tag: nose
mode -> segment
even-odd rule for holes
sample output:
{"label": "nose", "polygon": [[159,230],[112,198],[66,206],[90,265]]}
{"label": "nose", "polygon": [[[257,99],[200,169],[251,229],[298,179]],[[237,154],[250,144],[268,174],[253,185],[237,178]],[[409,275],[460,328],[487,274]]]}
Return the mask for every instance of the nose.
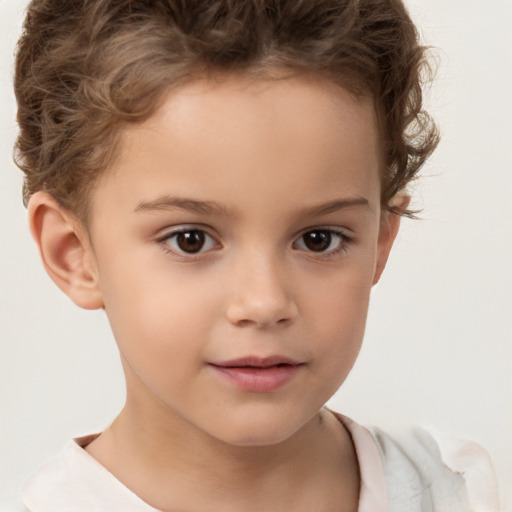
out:
{"label": "nose", "polygon": [[274,326],[283,326],[288,325],[294,321],[298,315],[298,307],[292,290],[293,284],[286,271],[283,263],[257,253],[244,259],[232,269],[230,284],[230,293],[225,315],[232,324],[240,327],[249,326],[260,328],[268,328]]}

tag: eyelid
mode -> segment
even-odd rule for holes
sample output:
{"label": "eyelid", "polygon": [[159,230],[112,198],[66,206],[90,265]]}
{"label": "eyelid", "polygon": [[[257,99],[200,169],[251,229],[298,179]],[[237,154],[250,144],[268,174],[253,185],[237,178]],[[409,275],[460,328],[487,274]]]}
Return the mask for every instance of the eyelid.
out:
{"label": "eyelid", "polygon": [[[160,232],[163,233],[155,239],[162,247],[165,252],[171,253],[176,256],[187,260],[191,260],[203,257],[206,254],[223,246],[215,236],[211,234],[211,229],[207,226],[199,224],[184,224],[165,228]],[[302,230],[294,238],[293,247],[306,233],[317,231],[326,231],[341,239],[338,247],[329,251],[315,251],[307,249],[298,249],[304,252],[319,258],[327,258],[332,257],[341,252],[348,250],[348,246],[354,242],[355,237],[351,230],[343,227],[326,225],[328,226],[312,226]],[[167,241],[182,232],[199,231],[212,240],[216,244],[216,249],[201,250],[195,253],[189,253],[172,248]]]}
{"label": "eyelid", "polygon": [[348,250],[348,246],[354,242],[354,236],[351,231],[346,228],[342,228],[338,226],[314,226],[301,231],[298,235],[294,244],[295,245],[305,234],[316,231],[326,231],[335,236],[337,236],[341,239],[338,247],[329,251],[315,251],[307,249],[299,249],[310,255],[321,258],[326,258],[333,257]]}
{"label": "eyelid", "polygon": [[171,253],[178,257],[189,260],[201,257],[213,249],[204,250],[206,251],[201,250],[195,253],[189,253],[172,248],[167,241],[181,233],[196,231],[202,232],[205,236],[211,239],[216,244],[217,248],[222,246],[215,237],[211,234],[206,226],[195,224],[184,224],[166,228],[163,230],[161,235],[157,236],[156,240],[162,247],[165,252]]}
{"label": "eyelid", "polygon": [[354,239],[355,235],[352,230],[348,228],[335,225],[314,225],[301,230],[297,233],[296,238],[299,238],[305,234],[309,232],[316,231],[328,231],[339,235],[344,237],[348,239]]}

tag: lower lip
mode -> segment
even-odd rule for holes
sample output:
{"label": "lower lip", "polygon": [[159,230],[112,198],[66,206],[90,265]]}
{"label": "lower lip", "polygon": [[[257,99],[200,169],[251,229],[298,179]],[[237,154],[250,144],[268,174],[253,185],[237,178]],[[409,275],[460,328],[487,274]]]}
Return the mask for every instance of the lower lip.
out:
{"label": "lower lip", "polygon": [[259,393],[266,393],[275,391],[283,386],[293,378],[299,370],[302,365],[290,365],[274,366],[266,368],[246,367],[224,367],[213,365],[210,366],[220,375],[240,389],[245,391]]}

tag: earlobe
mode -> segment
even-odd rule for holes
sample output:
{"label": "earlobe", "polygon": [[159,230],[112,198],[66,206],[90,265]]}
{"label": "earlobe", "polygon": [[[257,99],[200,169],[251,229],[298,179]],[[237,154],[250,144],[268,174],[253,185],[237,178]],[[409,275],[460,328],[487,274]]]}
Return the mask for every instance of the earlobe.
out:
{"label": "earlobe", "polygon": [[86,235],[79,222],[51,196],[45,192],[37,192],[31,196],[28,206],[29,222],[32,235],[38,246],[44,267],[49,275],[59,288],[79,306],[85,309],[100,309],[103,304],[99,287],[92,249]]}
{"label": "earlobe", "polygon": [[[377,257],[373,281],[373,285],[377,284],[384,270],[392,247],[399,230],[401,217],[399,214],[388,211],[383,211],[381,215],[381,219],[377,251]],[[399,207],[403,209],[407,208],[410,201],[410,196],[404,195],[397,198],[396,201]]]}

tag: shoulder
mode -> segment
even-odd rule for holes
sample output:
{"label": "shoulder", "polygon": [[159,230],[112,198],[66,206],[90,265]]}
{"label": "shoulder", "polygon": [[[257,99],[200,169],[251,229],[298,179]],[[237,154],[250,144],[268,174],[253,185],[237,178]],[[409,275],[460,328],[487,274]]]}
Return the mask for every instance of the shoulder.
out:
{"label": "shoulder", "polygon": [[499,508],[497,486],[493,468],[488,454],[479,444],[430,429],[419,427],[415,427],[396,433],[387,433],[375,426],[368,429],[376,444],[381,458],[386,484],[390,511],[433,510],[437,512],[497,512]]}
{"label": "shoulder", "polygon": [[55,458],[44,465],[26,482],[22,490],[22,501],[30,512],[97,512],[111,512],[115,510],[128,510],[132,512],[158,512],[153,508],[144,502],[118,480],[106,469],[83,449],[79,443],[90,436],[86,438],[70,441],[62,451]]}

